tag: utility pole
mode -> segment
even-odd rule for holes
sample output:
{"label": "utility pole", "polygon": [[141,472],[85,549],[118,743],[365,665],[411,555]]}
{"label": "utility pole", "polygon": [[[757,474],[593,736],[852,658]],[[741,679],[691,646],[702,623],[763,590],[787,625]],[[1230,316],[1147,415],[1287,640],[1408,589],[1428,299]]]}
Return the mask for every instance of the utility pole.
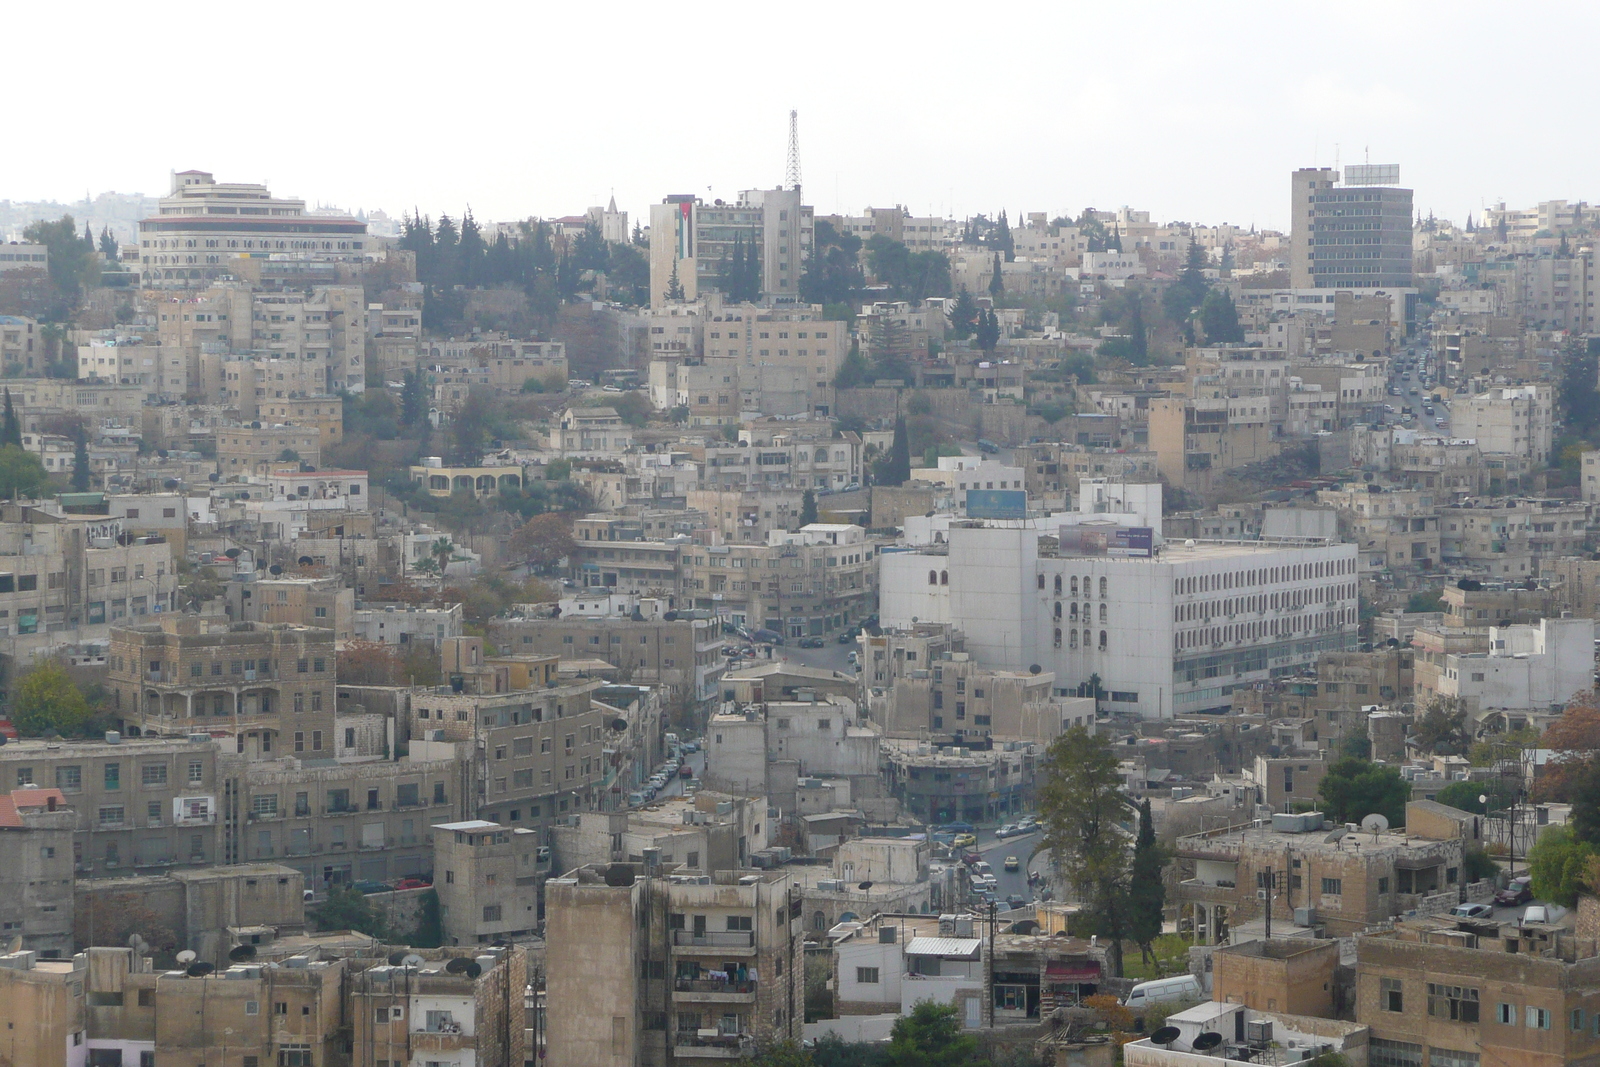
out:
{"label": "utility pole", "polygon": [[988,1001],[989,1025],[990,1029],[995,1028],[995,1000],[996,994],[994,982],[994,961],[995,931],[997,915],[997,902],[991,900],[988,905],[989,919],[989,936],[987,997]]}

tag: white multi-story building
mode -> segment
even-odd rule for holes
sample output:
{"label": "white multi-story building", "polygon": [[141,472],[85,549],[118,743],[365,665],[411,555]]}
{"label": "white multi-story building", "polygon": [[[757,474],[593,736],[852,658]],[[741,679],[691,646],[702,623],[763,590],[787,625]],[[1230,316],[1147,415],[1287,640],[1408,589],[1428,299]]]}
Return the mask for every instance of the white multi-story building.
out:
{"label": "white multi-story building", "polygon": [[802,204],[799,188],[744,191],[733,204],[716,201],[708,205],[693,195],[670,195],[663,203],[651,205],[651,239],[650,252],[652,307],[664,306],[674,274],[683,291],[683,299],[691,302],[718,286],[720,268],[753,248],[760,261],[760,288],[764,299],[780,305],[798,302],[799,282],[813,239],[813,207]]}
{"label": "white multi-story building", "polygon": [[[1537,625],[1490,627],[1488,652],[1446,655],[1438,673],[1437,696],[1459,698],[1468,712],[1479,722],[1495,714],[1526,712],[1545,712],[1593,689],[1593,646],[1596,623],[1592,618],[1542,618]],[[1419,689],[1419,701],[1429,694],[1426,689]]]}
{"label": "white multi-story building", "polygon": [[1357,637],[1356,546],[1275,542],[1207,542],[1159,545],[1150,556],[1116,555],[1115,531],[1086,526],[1060,529],[1061,542],[1086,546],[1077,554],[1064,547],[1042,552],[1038,530],[953,523],[945,547],[880,555],[880,617],[885,627],[910,627],[914,622],[958,622],[967,635],[967,650],[993,668],[1054,671],[1061,691],[1074,693],[1094,676],[1111,708],[1155,719],[1227,708],[1234,689],[1281,676],[1315,663],[1319,653],[1354,648]]}
{"label": "white multi-story building", "polygon": [[1548,463],[1552,446],[1554,411],[1552,388],[1548,385],[1527,385],[1512,387],[1498,387],[1470,397],[1457,400],[1452,406],[1453,435],[1458,438],[1476,440],[1482,453],[1500,453],[1527,457],[1535,465],[1542,466]]}
{"label": "white multi-story building", "polygon": [[160,200],[159,215],[139,222],[141,283],[148,289],[202,288],[221,275],[239,273],[239,261],[275,257],[329,263],[362,261],[367,253],[366,223],[351,216],[307,213],[304,200],[273,197],[265,185],[245,183],[217,183],[210,172],[192,170],[175,173],[171,193]]}

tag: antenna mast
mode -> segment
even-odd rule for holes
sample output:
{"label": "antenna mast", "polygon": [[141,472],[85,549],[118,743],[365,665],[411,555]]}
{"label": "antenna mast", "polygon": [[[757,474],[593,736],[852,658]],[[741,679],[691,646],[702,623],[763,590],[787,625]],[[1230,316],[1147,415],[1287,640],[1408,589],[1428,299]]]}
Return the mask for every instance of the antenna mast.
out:
{"label": "antenna mast", "polygon": [[801,183],[801,174],[799,148],[797,110],[792,109],[789,118],[789,131],[786,170],[784,184],[795,191],[799,191]]}

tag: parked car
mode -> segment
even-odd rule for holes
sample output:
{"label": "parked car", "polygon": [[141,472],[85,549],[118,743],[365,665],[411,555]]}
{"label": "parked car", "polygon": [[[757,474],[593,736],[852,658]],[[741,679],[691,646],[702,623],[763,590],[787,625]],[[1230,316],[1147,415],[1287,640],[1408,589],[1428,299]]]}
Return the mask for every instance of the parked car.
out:
{"label": "parked car", "polygon": [[1123,1002],[1127,1008],[1136,1009],[1152,1003],[1185,1000],[1201,1000],[1204,996],[1204,991],[1195,975],[1190,974],[1137,983]]}
{"label": "parked car", "polygon": [[977,843],[976,834],[970,833],[958,833],[953,841],[953,845],[957,848],[975,847]]}
{"label": "parked car", "polygon": [[961,860],[969,866],[974,866],[982,862],[982,858],[981,854],[975,851],[968,851],[962,855]]}
{"label": "parked car", "polygon": [[1018,835],[1019,831],[1019,827],[1015,824],[1004,824],[997,830],[995,835],[997,839],[1003,839]]}
{"label": "parked car", "polygon": [[1548,924],[1550,920],[1549,908],[1545,905],[1530,905],[1525,911],[1521,921],[1525,924]]}
{"label": "parked car", "polygon": [[823,648],[825,644],[824,638],[817,636],[803,637],[799,642],[800,648]]}
{"label": "parked car", "polygon": [[368,880],[354,882],[352,888],[364,894],[368,894],[384,892],[388,892],[392,889],[386,883]]}
{"label": "parked car", "polygon": [[402,890],[429,887],[432,883],[424,879],[412,877],[399,879],[394,885],[395,890]]}
{"label": "parked car", "polygon": [[1493,915],[1493,907],[1486,903],[1467,903],[1458,905],[1451,909],[1450,914],[1455,917],[1464,918],[1486,918]]}
{"label": "parked car", "polygon": [[683,779],[690,779],[694,777],[694,771],[692,766],[685,764],[679,770],[679,777]]}
{"label": "parked car", "polygon": [[838,634],[837,643],[842,644],[849,644],[853,642],[856,636],[855,631],[851,630],[847,630]]}
{"label": "parked car", "polygon": [[1027,906],[1028,902],[1025,897],[1019,894],[1010,894],[1006,899],[1007,906],[1011,909],[1021,908]]}
{"label": "parked car", "polygon": [[1018,871],[1020,867],[1020,862],[1018,857],[1014,855],[1009,855],[1004,858],[1003,866],[1005,871],[1012,872]]}

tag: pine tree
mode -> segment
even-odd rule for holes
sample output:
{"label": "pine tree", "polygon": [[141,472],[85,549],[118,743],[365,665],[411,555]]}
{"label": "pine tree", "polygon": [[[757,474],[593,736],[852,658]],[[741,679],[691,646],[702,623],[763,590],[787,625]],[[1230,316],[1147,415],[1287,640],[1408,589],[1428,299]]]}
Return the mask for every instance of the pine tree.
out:
{"label": "pine tree", "polygon": [[665,292],[665,298],[668,302],[679,303],[686,299],[684,288],[679,279],[676,257],[673,262],[671,272]]}
{"label": "pine tree", "polygon": [[962,340],[971,336],[976,326],[978,318],[981,312],[969,291],[964,286],[957,296],[951,313],[950,326],[955,339]]}
{"label": "pine tree", "polygon": [[96,250],[96,244],[90,224],[86,221],[83,241],[86,247],[91,253]]}
{"label": "pine tree", "polygon": [[5,388],[4,393],[3,417],[0,421],[0,446],[9,444],[21,447],[22,443],[20,425],[15,412],[9,388]]}
{"label": "pine tree", "polygon": [[1123,250],[1120,235],[1120,226],[1115,226],[1113,236],[1107,241],[1107,251],[1114,251],[1120,254]]}
{"label": "pine tree", "polygon": [[994,233],[991,238],[991,246],[1003,254],[1007,263],[1015,260],[1015,247],[1014,238],[1009,225],[1006,211],[1002,210]]}
{"label": "pine tree", "polygon": [[108,226],[103,229],[99,239],[99,251],[109,260],[114,261],[119,258],[119,246]]}
{"label": "pine tree", "polygon": [[803,495],[799,521],[801,527],[818,522],[818,511],[815,494],[812,489],[806,489]]}
{"label": "pine tree", "polygon": [[1157,841],[1153,827],[1150,802],[1147,797],[1141,802],[1139,810],[1139,826],[1129,873],[1130,910],[1128,935],[1140,947],[1142,959],[1149,963],[1154,961],[1152,945],[1162,932],[1165,897],[1163,871],[1167,858],[1164,850]]}
{"label": "pine tree", "polygon": [[89,490],[91,482],[90,460],[87,445],[87,435],[81,424],[75,435],[74,465],[71,477],[71,486],[74,492],[85,492]]}
{"label": "pine tree", "polygon": [[994,256],[992,275],[989,290],[991,297],[997,300],[1002,298],[1005,292],[1001,265],[1001,255],[997,252]]}

